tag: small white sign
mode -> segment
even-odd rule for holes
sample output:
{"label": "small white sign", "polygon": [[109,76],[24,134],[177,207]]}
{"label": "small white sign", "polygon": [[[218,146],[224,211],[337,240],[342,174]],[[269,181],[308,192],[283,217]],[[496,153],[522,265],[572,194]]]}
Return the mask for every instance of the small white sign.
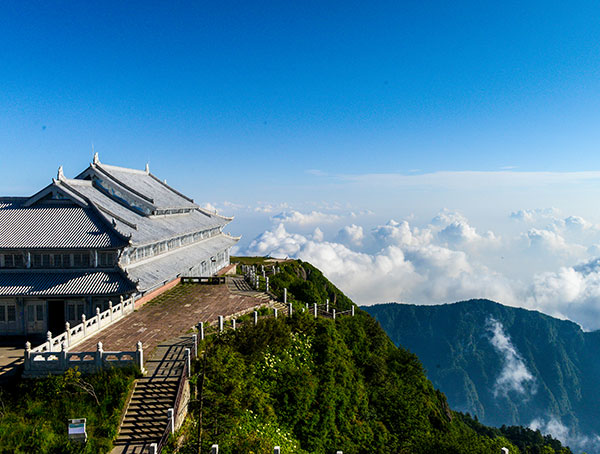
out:
{"label": "small white sign", "polygon": [[85,442],[87,441],[86,424],[86,418],[80,419],[69,419],[68,433],[69,439],[74,441]]}

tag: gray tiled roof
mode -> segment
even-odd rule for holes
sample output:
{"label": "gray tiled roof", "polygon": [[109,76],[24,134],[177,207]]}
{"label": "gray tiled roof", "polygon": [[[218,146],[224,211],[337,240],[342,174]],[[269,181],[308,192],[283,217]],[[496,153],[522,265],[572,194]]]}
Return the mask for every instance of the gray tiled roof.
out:
{"label": "gray tiled roof", "polygon": [[66,203],[37,205],[30,207],[22,207],[20,202],[14,202],[10,204],[0,202],[0,248],[11,249],[31,248],[29,249],[44,248],[77,249],[84,248],[118,248],[127,244],[127,240],[108,226],[93,209]]}
{"label": "gray tiled roof", "polygon": [[135,291],[135,286],[121,272],[113,271],[94,271],[39,271],[16,272],[6,271],[0,272],[0,296],[54,296],[58,297],[81,296],[117,295]]}
{"label": "gray tiled roof", "polygon": [[222,234],[185,247],[180,248],[168,253],[157,256],[149,260],[134,264],[127,267],[127,275],[132,281],[137,282],[140,290],[144,292],[164,283],[170,281],[180,275],[184,275],[191,267],[198,266],[202,261],[209,260],[218,253],[234,245],[238,240],[229,236]]}
{"label": "gray tiled roof", "polygon": [[[162,216],[144,216],[122,205],[94,187],[90,180],[68,179],[58,183],[59,185],[78,193],[96,205],[106,210],[116,216],[115,221],[117,230],[127,236],[131,235],[132,244],[136,245],[145,244],[207,229],[224,226],[228,223],[229,219],[194,209],[187,213]],[[106,216],[110,219],[111,215],[105,212]]]}
{"label": "gray tiled roof", "polygon": [[107,173],[125,186],[151,199],[154,206],[159,209],[178,208],[193,208],[198,206],[192,201],[167,185],[151,174],[142,170],[130,169],[103,164],[93,164],[93,167],[99,169],[101,173]]}

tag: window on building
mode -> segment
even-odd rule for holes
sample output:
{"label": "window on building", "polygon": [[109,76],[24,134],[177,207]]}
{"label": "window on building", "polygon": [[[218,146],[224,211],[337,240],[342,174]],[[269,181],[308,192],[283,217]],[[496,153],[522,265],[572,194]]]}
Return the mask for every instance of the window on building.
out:
{"label": "window on building", "polygon": [[22,268],[24,265],[23,253],[7,253],[3,255],[3,259],[4,267],[9,268]]}
{"label": "window on building", "polygon": [[117,254],[114,252],[100,252],[99,255],[99,266],[103,267],[107,267],[115,265],[117,260]]}
{"label": "window on building", "polygon": [[79,268],[85,268],[90,267],[90,256],[89,252],[85,251],[86,252],[74,253],[73,255],[73,259],[74,267]]}

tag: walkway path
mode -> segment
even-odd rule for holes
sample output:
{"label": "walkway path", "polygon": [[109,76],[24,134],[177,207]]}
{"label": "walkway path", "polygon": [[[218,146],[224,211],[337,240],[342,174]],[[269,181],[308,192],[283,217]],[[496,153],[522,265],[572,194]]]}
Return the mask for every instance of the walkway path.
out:
{"label": "walkway path", "polygon": [[149,353],[162,341],[175,338],[187,332],[199,322],[215,322],[219,315],[227,316],[246,311],[268,303],[269,299],[264,293],[239,291],[232,293],[227,285],[182,284],[149,302],[137,311],[121,320],[73,348],[72,351],[95,351],[97,343],[101,341],[105,351],[121,351],[134,350],[138,341],[142,342],[145,354]]}

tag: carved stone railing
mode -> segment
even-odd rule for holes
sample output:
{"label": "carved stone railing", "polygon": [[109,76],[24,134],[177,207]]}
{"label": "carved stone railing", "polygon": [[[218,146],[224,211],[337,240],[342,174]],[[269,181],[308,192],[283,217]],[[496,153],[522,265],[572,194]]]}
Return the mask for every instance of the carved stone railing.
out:
{"label": "carved stone railing", "polygon": [[143,373],[143,347],[141,342],[137,342],[137,349],[132,351],[105,352],[101,342],[98,342],[96,351],[88,352],[68,352],[64,346],[59,352],[39,352],[32,350],[29,342],[26,342],[24,369],[23,377],[41,377],[50,374],[61,374],[71,368],[78,367],[78,370],[84,373],[92,373],[115,367],[137,366]]}
{"label": "carved stone railing", "polygon": [[47,334],[47,341],[36,347],[30,350],[35,353],[52,352],[60,352],[66,346],[67,351],[87,338],[99,332],[134,311],[134,297],[124,300],[121,296],[120,301],[117,305],[113,306],[112,302],[109,302],[109,308],[103,312],[96,308],[96,315],[88,319],[83,313],[82,316],[82,322],[73,327],[70,326],[69,322],[65,323],[65,331],[54,338],[49,330]]}

